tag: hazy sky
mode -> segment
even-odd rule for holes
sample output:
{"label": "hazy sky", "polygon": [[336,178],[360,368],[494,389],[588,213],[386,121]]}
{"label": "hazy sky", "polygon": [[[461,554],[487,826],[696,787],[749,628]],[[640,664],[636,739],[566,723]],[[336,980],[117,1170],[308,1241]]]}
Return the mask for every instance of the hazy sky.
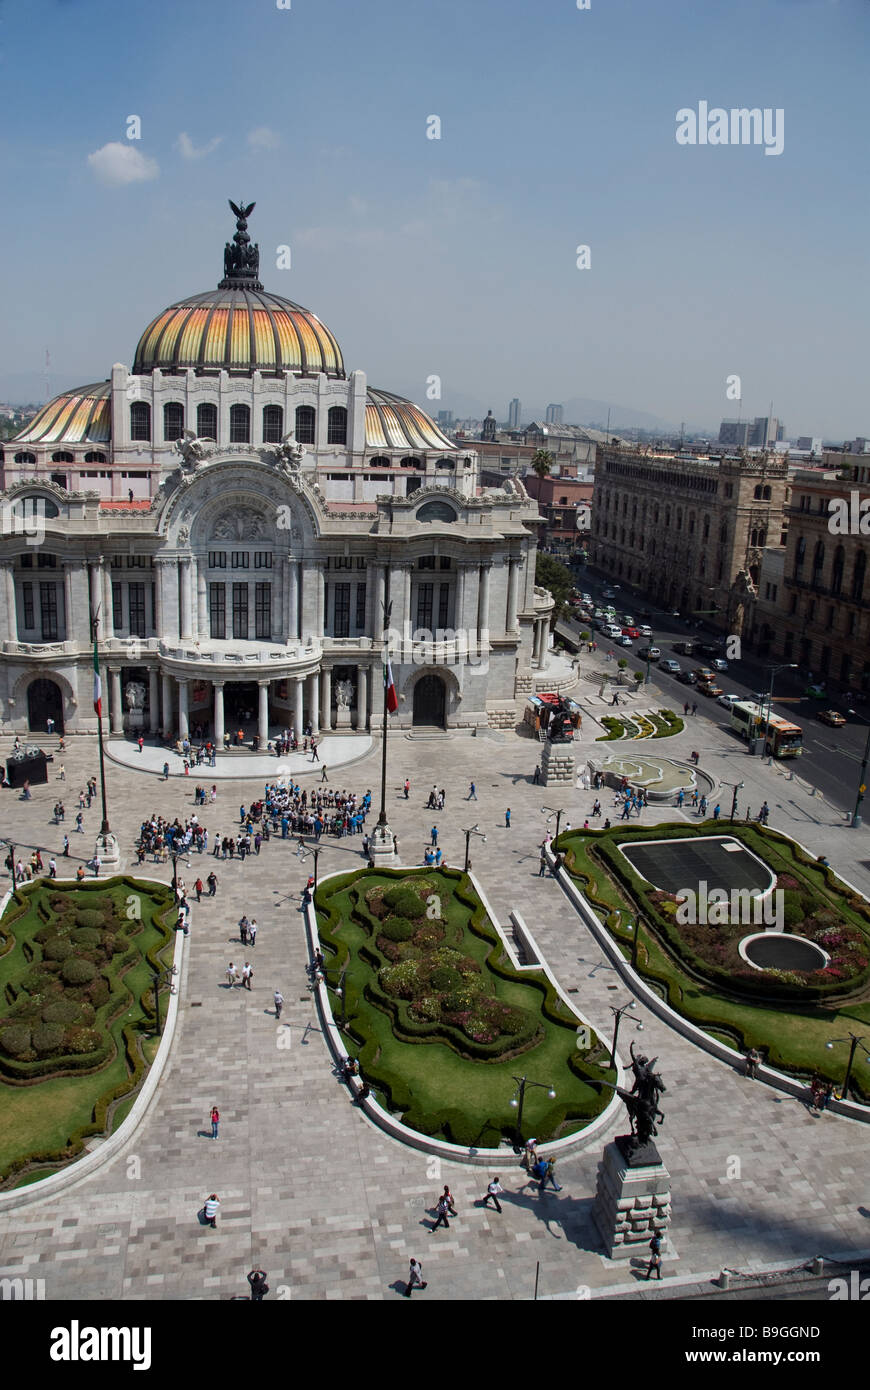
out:
{"label": "hazy sky", "polygon": [[[116,359],[130,364],[139,334],[162,306],[216,285],[233,222],[225,199],[257,200],[250,226],[266,287],[314,310],[337,335],[348,369],[363,367],[372,384],[412,395],[434,413],[455,394],[491,405],[501,419],[515,394],[530,408],[579,396],[620,402],[671,420],[707,425],[738,411],[726,397],[726,376],[740,374],[744,416],[765,413],[771,399],[790,433],[870,434],[867,394],[868,88],[870,5],[866,0],[591,0],[587,11],[570,0],[295,0],[284,10],[272,0],[151,0],[137,5],[108,0],[0,0],[0,146],[7,202],[0,388],[41,378],[46,347],[52,358],[52,390],[105,377]],[[763,145],[678,145],[676,112],[699,105],[782,109],[783,153],[768,156]],[[429,375],[441,377],[443,401],[425,399]],[[290,245],[292,268],[276,269],[276,247]],[[590,246],[591,268],[578,270],[576,247]],[[127,139],[130,115],[141,117],[141,140]],[[441,120],[441,140],[427,139],[427,117]]]}

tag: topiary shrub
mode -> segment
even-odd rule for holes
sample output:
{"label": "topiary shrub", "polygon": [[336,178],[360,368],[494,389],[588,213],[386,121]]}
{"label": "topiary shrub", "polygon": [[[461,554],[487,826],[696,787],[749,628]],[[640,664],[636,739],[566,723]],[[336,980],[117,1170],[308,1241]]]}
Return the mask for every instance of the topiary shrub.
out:
{"label": "topiary shrub", "polygon": [[429,976],[429,985],[432,990],[441,993],[457,989],[462,985],[462,977],[459,971],[451,966],[442,965],[436,967]]}
{"label": "topiary shrub", "polygon": [[0,1033],[0,1049],[11,1057],[21,1057],[31,1051],[31,1029],[23,1023],[15,1023],[4,1027]]}
{"label": "topiary shrub", "polygon": [[425,916],[426,910],[426,903],[418,894],[411,889],[400,884],[388,890],[383,896],[383,902],[394,913],[398,916],[412,919],[418,919]]}
{"label": "topiary shrub", "polygon": [[430,1022],[436,1022],[440,1019],[442,1010],[439,998],[434,995],[426,995],[414,1001],[410,1008],[411,1014],[423,1021]]}
{"label": "topiary shrub", "polygon": [[[97,969],[92,963],[78,957],[73,957],[62,964],[61,976],[66,983],[76,986],[89,984],[96,979]],[[106,995],[108,999],[108,985]]]}
{"label": "topiary shrub", "polygon": [[382,926],[381,933],[387,940],[394,942],[403,942],[410,941],[414,936],[417,930],[417,925],[406,918],[401,916],[391,916],[386,919]]}
{"label": "topiary shrub", "polygon": [[415,944],[411,941],[402,942],[392,945],[396,953],[395,958],[398,961],[420,961],[423,957],[423,952],[420,947]]}
{"label": "topiary shrub", "polygon": [[103,929],[106,925],[106,918],[104,912],[94,909],[81,909],[76,912],[75,917],[76,924],[79,928],[94,929]]}
{"label": "topiary shrub", "polygon": [[80,1022],[82,1009],[78,1001],[68,998],[59,998],[48,1003],[42,1010],[42,1020],[47,1023],[55,1023],[66,1025]]}
{"label": "topiary shrub", "polygon": [[76,1054],[88,1053],[98,1050],[102,1044],[100,1033],[95,1029],[83,1026],[66,1029],[63,1043],[64,1051],[69,1053]]}
{"label": "topiary shrub", "polygon": [[66,938],[55,935],[46,942],[43,950],[45,960],[65,961],[74,954],[74,945]]}
{"label": "topiary shrub", "polygon": [[787,890],[783,896],[783,920],[786,928],[792,928],[801,924],[804,920],[806,915],[799,894],[791,890]]}
{"label": "topiary shrub", "polygon": [[103,977],[98,975],[88,986],[86,993],[89,1001],[95,1009],[99,1009],[108,1001],[110,994],[109,986]]}
{"label": "topiary shrub", "polygon": [[445,939],[445,929],[441,924],[435,921],[428,921],[416,930],[413,941],[424,950],[430,950],[440,944]]}
{"label": "topiary shrub", "polygon": [[111,948],[112,954],[122,954],[129,950],[131,944],[129,938],[122,933],[117,933],[114,937],[107,935],[104,942],[107,948]]}
{"label": "topiary shrub", "polygon": [[97,947],[101,945],[103,940],[103,932],[96,928],[79,928],[73,934],[72,940],[76,948],[83,948],[87,949]]}
{"label": "topiary shrub", "polygon": [[31,1031],[31,1039],[32,1045],[37,1054],[42,1056],[58,1052],[64,1041],[65,1030],[62,1024],[56,1023],[42,1023],[34,1026]]}

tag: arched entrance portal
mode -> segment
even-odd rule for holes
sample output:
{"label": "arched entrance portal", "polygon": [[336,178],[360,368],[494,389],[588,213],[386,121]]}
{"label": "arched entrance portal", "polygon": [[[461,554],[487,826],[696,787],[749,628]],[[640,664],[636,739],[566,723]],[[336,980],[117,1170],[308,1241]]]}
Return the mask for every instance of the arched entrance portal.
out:
{"label": "arched entrance portal", "polygon": [[419,725],[445,727],[446,693],[445,681],[435,674],[428,674],[421,677],[414,686],[413,701],[413,725]]}
{"label": "arched entrance portal", "polygon": [[258,715],[258,687],[256,682],[227,681],[224,692],[225,717],[227,729],[239,727],[246,728],[252,725],[255,727]]}
{"label": "arched entrance portal", "polygon": [[47,731],[47,721],[50,717],[54,722],[54,731],[60,734],[64,733],[63,703],[61,690],[55,682],[47,678],[37,678],[29,685],[27,693],[29,730],[33,733]]}

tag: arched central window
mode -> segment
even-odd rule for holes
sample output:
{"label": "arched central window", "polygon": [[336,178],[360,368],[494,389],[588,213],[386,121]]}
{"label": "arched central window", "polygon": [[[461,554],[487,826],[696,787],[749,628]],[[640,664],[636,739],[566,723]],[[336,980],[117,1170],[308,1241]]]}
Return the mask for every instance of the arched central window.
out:
{"label": "arched central window", "polygon": [[799,578],[804,564],[806,552],[806,537],[800,536],[797,541],[794,559],[794,575],[795,579]]}
{"label": "arched central window", "polygon": [[230,443],[250,443],[250,408],[244,404],[237,404],[230,407]]}
{"label": "arched central window", "polygon": [[837,596],[841,594],[842,587],[845,557],[845,552],[843,546],[839,545],[834,554],[831,584],[831,591],[832,595]]}
{"label": "arched central window", "polygon": [[163,408],[163,429],[164,441],[173,442],[182,439],[184,428],[184,408],[182,404],[177,402],[167,402]]}
{"label": "arched central window", "polygon": [[328,421],[327,444],[345,445],[347,441],[347,410],[343,407],[331,407],[328,413]]}
{"label": "arched central window", "polygon": [[52,461],[62,463],[71,463],[75,460],[72,452],[64,450],[57,451],[52,454]]}
{"label": "arched central window", "polygon": [[263,410],[263,443],[280,443],[283,435],[283,410],[280,405],[266,405]]}
{"label": "arched central window", "polygon": [[824,544],[821,540],[817,542],[814,550],[812,580],[813,584],[817,585],[821,583],[825,554],[825,548]]}
{"label": "arched central window", "polygon": [[197,437],[217,440],[218,426],[218,417],[217,406],[212,403],[203,403],[197,406]]}
{"label": "arched central window", "polygon": [[856,556],[853,572],[852,587],[852,599],[859,602],[863,597],[866,566],[866,554],[862,549]]}
{"label": "arched central window", "polygon": [[132,441],[151,441],[151,414],[150,405],[146,402],[139,401],[131,403],[130,410],[130,436]]}
{"label": "arched central window", "polygon": [[298,443],[309,444],[315,444],[316,411],[312,406],[298,406],[295,413],[295,437]]}

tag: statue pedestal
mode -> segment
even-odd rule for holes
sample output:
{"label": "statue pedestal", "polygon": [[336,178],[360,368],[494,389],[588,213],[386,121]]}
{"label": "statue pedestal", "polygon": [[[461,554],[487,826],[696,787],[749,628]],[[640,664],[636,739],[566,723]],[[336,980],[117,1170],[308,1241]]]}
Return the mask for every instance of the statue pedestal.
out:
{"label": "statue pedestal", "polygon": [[350,730],[352,727],[352,712],[349,706],[338,706],[336,713],[336,724],[335,726],[337,730]]}
{"label": "statue pedestal", "polygon": [[369,856],[376,867],[390,867],[395,865],[397,861],[394,849],[394,837],[389,825],[383,825],[377,824],[371,832],[369,843]]}
{"label": "statue pedestal", "polygon": [[145,730],[145,715],[143,710],[138,708],[134,708],[127,711],[126,718],[126,727],[129,732],[137,734]]}
{"label": "statue pedestal", "polygon": [[662,1237],[662,1255],[670,1253],[667,1231],[671,1213],[670,1178],[653,1143],[631,1154],[624,1135],[606,1146],[599,1169],[597,1190],[592,1212],[592,1220],[610,1259],[623,1260],[635,1256],[649,1258],[649,1243],[656,1233]]}
{"label": "statue pedestal", "polygon": [[574,787],[576,778],[576,760],[573,742],[557,743],[546,740],[541,762],[542,784],[547,787],[554,786]]}
{"label": "statue pedestal", "polygon": [[119,869],[121,859],[119,843],[114,833],[110,832],[106,835],[98,835],[95,846],[95,856],[99,856],[101,863],[101,872],[115,873]]}

